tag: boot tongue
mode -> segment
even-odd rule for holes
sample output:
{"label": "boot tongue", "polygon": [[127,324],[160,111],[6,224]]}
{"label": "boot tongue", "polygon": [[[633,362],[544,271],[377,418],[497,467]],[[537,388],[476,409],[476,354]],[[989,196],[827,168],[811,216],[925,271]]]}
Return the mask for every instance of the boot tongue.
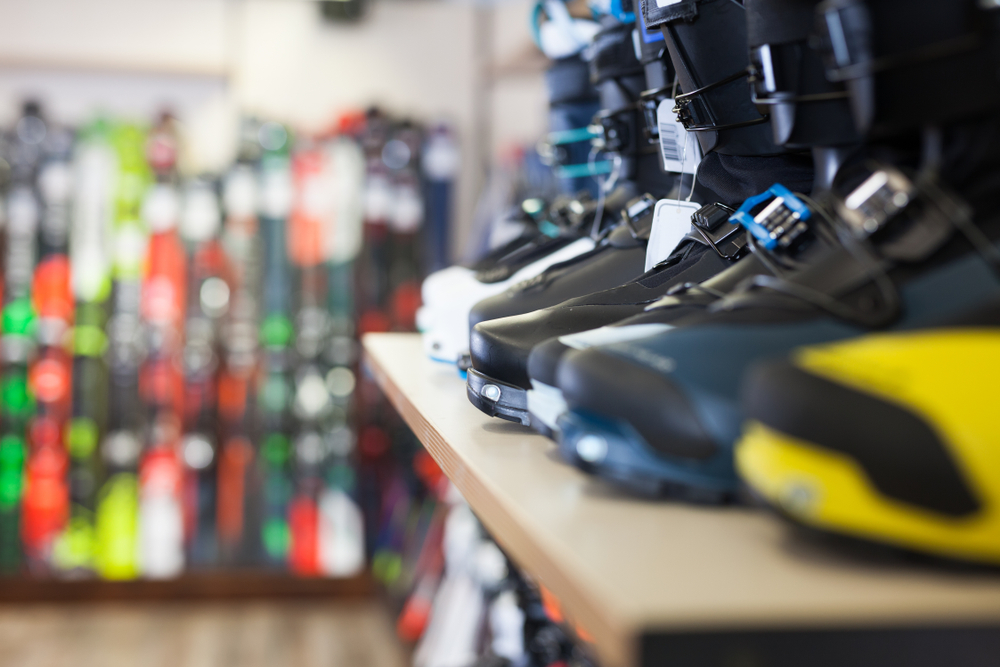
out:
{"label": "boot tongue", "polygon": [[748,198],[763,191],[775,182],[781,183],[793,192],[810,192],[814,178],[813,160],[808,156],[797,154],[774,156],[741,156],[710,153],[703,158],[698,170],[698,182],[713,194],[711,199],[735,208]]}
{"label": "boot tongue", "polygon": [[647,193],[629,201],[621,211],[621,223],[609,230],[606,244],[615,248],[630,248],[644,246],[648,243],[653,223],[656,199]]}

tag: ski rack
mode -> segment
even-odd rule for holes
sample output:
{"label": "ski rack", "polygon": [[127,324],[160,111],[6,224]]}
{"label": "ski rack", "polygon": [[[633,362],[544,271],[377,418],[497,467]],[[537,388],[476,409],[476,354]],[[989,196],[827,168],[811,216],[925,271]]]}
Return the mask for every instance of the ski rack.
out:
{"label": "ski rack", "polygon": [[125,581],[111,581],[94,578],[70,580],[54,578],[5,577],[0,588],[0,603],[80,602],[89,603],[99,601],[196,600],[285,599],[369,599],[376,594],[374,583],[367,573],[348,578],[299,577],[267,570],[248,568],[239,570],[187,572],[176,578],[161,580],[140,579]]}
{"label": "ski rack", "polygon": [[902,559],[883,551],[826,542],[796,534],[769,513],[749,507],[708,507],[665,501],[648,501],[620,493],[558,460],[554,443],[523,427],[487,417],[468,403],[464,385],[453,368],[425,358],[418,334],[369,334],[363,339],[367,369],[500,546],[528,574],[557,597],[567,618],[587,632],[604,667],[671,665],[728,665],[884,667],[886,661],[911,667],[981,664],[982,655],[1000,656],[1000,578],[993,569],[954,568]]}

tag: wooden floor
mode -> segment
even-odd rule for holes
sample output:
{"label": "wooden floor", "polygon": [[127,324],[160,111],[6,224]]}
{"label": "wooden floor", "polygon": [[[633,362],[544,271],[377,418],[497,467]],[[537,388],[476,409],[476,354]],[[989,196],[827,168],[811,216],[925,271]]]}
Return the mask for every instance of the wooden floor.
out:
{"label": "wooden floor", "polygon": [[0,666],[5,667],[181,667],[405,667],[404,653],[394,634],[391,618],[379,601],[336,602],[145,603],[127,603],[0,606]]}

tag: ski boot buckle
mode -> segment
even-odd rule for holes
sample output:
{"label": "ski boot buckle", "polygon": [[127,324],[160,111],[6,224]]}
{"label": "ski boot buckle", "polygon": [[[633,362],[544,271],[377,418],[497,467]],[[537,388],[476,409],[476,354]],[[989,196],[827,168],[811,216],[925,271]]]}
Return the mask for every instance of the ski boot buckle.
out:
{"label": "ski boot buckle", "polygon": [[[785,187],[779,184],[775,184],[764,192],[747,199],[729,219],[732,224],[742,226],[766,249],[771,251],[788,249],[801,240],[809,229],[807,222],[812,216],[812,211],[797,197]],[[767,202],[755,215],[751,213]]]}
{"label": "ski boot buckle", "polygon": [[732,209],[720,203],[707,204],[691,215],[691,220],[694,228],[705,242],[719,254],[722,258],[730,260],[738,258],[744,251],[746,247],[746,241],[742,229],[737,226],[727,226],[723,224],[728,220],[733,213]]}

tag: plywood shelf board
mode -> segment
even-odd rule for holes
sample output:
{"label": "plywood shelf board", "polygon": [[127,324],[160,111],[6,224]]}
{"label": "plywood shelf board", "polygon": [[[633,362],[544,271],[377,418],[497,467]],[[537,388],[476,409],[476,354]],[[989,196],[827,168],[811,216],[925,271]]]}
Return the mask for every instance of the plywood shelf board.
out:
{"label": "plywood shelf board", "polygon": [[641,636],[653,632],[684,632],[973,624],[1000,625],[1000,574],[990,571],[964,571],[840,550],[802,537],[767,512],[745,507],[703,507],[629,497],[557,460],[554,444],[522,427],[485,416],[468,403],[464,385],[453,368],[425,358],[417,334],[377,334],[364,337],[367,365],[386,394],[497,540],[518,563],[555,593],[572,617],[591,633],[606,664],[632,664]]}

